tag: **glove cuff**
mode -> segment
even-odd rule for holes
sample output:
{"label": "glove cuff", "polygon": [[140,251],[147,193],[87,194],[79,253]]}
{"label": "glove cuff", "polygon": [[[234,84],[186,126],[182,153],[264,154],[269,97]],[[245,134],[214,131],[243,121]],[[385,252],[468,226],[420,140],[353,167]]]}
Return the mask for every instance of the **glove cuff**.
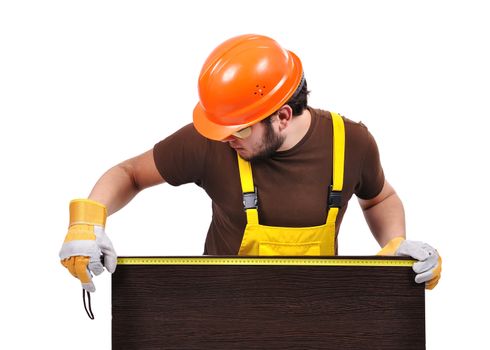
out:
{"label": "glove cuff", "polygon": [[98,225],[104,227],[106,222],[107,215],[107,211],[106,206],[98,202],[92,200],[86,199],[76,199],[71,201],[69,206],[70,216],[70,222],[69,226],[79,224],[83,224]]}
{"label": "glove cuff", "polygon": [[405,241],[405,237],[395,237],[386,244],[382,249],[382,250],[377,253],[377,255],[387,256],[394,255],[403,241]]}

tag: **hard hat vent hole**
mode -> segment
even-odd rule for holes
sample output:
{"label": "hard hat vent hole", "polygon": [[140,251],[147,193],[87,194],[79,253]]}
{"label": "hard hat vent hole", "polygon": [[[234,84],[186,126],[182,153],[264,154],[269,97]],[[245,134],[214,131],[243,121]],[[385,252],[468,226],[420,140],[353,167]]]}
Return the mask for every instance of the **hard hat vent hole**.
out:
{"label": "hard hat vent hole", "polygon": [[256,92],[255,90],[254,95],[258,96],[258,95],[262,96],[264,95],[264,91],[266,87],[265,85],[261,85],[257,84],[256,87]]}

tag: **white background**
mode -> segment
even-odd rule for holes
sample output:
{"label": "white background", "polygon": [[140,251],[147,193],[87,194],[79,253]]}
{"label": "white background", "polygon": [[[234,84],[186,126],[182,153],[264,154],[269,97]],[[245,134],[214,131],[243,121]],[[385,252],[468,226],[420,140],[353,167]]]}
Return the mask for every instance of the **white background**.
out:
{"label": "white background", "polygon": [[[377,139],[387,179],[394,185],[406,207],[408,238],[425,241],[436,247],[443,257],[443,277],[437,289],[426,293],[427,349],[489,349],[488,330],[489,300],[487,257],[489,242],[487,199],[489,194],[487,162],[490,83],[489,12],[482,1],[276,1],[79,1],[19,1],[0,2],[0,53],[1,251],[3,264],[0,295],[3,325],[0,348],[109,349],[111,336],[110,279],[107,273],[94,279],[98,291],[92,296],[96,321],[90,321],[83,310],[80,285],[60,265],[57,255],[66,232],[69,200],[87,196],[98,177],[114,164],[152,148],[154,144],[190,121],[197,98],[197,79],[202,63],[215,46],[232,36],[251,32],[268,35],[301,57],[311,93],[310,105],[339,112],[353,120],[362,120]],[[210,216],[210,203],[202,190],[192,184],[176,188],[166,185],[144,191],[122,210],[108,219],[107,231],[120,255],[201,255]],[[354,199],[344,220],[340,238],[340,254],[374,254],[378,249]]]}

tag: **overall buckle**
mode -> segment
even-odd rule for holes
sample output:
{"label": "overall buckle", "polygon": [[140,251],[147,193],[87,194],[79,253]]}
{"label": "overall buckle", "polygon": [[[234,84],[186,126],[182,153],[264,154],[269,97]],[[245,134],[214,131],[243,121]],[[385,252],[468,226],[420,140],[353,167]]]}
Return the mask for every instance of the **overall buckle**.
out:
{"label": "overall buckle", "polygon": [[331,208],[339,208],[341,207],[342,191],[336,191],[332,189],[332,187],[331,185],[328,197],[328,207]]}
{"label": "overall buckle", "polygon": [[257,189],[258,188],[254,187],[254,192],[247,192],[243,193],[243,200],[244,208],[245,210],[250,209],[257,209],[258,207],[258,200]]}

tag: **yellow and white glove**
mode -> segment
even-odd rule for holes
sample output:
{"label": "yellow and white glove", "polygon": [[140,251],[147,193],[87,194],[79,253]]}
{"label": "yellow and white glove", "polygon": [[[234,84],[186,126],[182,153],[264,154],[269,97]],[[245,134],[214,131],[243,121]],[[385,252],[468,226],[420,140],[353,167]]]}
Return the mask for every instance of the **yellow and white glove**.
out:
{"label": "yellow and white glove", "polygon": [[406,240],[402,237],[396,237],[386,244],[377,255],[394,256],[404,256],[411,257],[419,261],[413,265],[413,269],[416,274],[415,282],[420,283],[425,283],[425,289],[433,289],[437,284],[441,275],[442,260],[436,249],[425,243],[417,241]]}
{"label": "yellow and white glove", "polygon": [[[70,222],[68,231],[59,254],[62,265],[66,267],[72,275],[81,281],[83,289],[89,292],[95,292],[95,287],[92,281],[92,273],[98,275],[102,273],[105,267],[111,274],[115,271],[117,263],[117,255],[110,240],[106,234],[104,229],[107,216],[107,209],[103,204],[87,199],[77,199],[70,202]],[[103,262],[100,260],[103,256]]]}

